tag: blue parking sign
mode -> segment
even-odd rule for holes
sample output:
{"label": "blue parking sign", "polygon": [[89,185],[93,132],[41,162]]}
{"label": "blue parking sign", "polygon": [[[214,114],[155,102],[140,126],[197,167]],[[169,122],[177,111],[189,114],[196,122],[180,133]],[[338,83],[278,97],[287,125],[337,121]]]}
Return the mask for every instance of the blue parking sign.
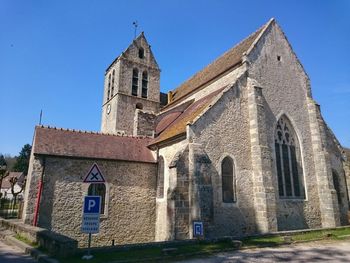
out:
{"label": "blue parking sign", "polygon": [[99,196],[85,196],[84,201],[84,208],[83,213],[86,214],[98,214],[100,213],[101,203],[101,197]]}
{"label": "blue parking sign", "polygon": [[193,237],[203,237],[204,235],[203,222],[201,221],[193,221]]}

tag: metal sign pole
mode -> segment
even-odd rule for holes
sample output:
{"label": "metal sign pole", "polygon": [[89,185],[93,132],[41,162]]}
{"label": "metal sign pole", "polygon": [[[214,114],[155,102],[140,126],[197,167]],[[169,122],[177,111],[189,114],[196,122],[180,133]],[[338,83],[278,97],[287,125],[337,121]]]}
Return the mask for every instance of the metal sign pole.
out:
{"label": "metal sign pole", "polygon": [[81,258],[84,259],[88,260],[94,257],[93,256],[92,254],[91,256],[91,250],[90,252],[91,248],[90,250],[91,246],[91,233],[89,233],[88,240],[88,246],[87,255],[85,255]]}
{"label": "metal sign pole", "polygon": [[91,233],[89,233],[88,244],[88,255],[87,253],[88,257],[92,256],[90,255],[91,241]]}

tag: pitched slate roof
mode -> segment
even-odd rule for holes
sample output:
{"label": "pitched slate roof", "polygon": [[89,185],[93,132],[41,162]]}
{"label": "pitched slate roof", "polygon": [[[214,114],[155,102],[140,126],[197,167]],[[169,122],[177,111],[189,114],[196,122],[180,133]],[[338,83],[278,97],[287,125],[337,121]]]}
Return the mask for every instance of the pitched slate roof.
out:
{"label": "pitched slate roof", "polygon": [[172,102],[168,106],[176,103],[186,96],[217,77],[218,76],[233,68],[241,63],[243,54],[248,51],[248,50],[260,34],[270,21],[269,22],[235,46],[226,52],[214,61],[182,84],[172,92]]}
{"label": "pitched slate roof", "polygon": [[98,133],[87,132],[59,129],[40,126],[36,126],[35,131],[34,143],[33,150],[34,154],[73,157],[91,158],[102,159],[120,160],[152,163],[156,162],[151,151],[147,147],[151,140],[150,138],[111,135]]}
{"label": "pitched slate roof", "polygon": [[150,145],[156,144],[184,134],[186,131],[186,126],[188,122],[192,122],[196,117],[202,113],[205,108],[216,98],[219,93],[223,91],[226,87],[220,87],[215,91],[205,97],[200,99],[197,101],[192,100],[181,103],[184,99],[194,92],[205,86],[206,84],[232,69],[242,64],[243,55],[249,51],[262,33],[274,19],[271,20],[245,39],[225,53],[185,82],[172,92],[172,101],[164,108],[162,113],[158,116],[158,123],[156,120],[156,138],[152,141]]}

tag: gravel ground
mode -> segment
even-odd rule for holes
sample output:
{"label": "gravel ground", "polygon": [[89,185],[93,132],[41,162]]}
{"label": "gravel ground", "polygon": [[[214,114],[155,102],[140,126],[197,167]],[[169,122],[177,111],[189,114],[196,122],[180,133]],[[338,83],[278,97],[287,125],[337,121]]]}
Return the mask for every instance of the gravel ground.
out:
{"label": "gravel ground", "polygon": [[187,263],[210,263],[247,262],[257,262],[261,263],[272,262],[303,262],[307,263],[316,262],[330,262],[335,263],[346,262],[350,262],[350,240],[346,241],[323,241],[307,243],[302,243],[293,245],[271,248],[249,249],[231,252],[220,253],[216,255],[204,258],[180,261],[178,262]]}

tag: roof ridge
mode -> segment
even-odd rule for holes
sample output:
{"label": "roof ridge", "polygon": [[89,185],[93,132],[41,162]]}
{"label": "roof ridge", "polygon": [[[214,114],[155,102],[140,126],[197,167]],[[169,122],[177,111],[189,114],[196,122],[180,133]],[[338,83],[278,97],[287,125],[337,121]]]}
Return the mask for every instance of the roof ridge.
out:
{"label": "roof ridge", "polygon": [[[174,99],[173,101],[169,103],[166,107],[172,105],[176,102],[179,102],[183,98],[190,94],[197,89],[212,80],[217,76],[225,72],[236,65],[238,65],[242,62],[244,54],[251,46],[254,41],[260,36],[259,32],[263,31],[271,21],[274,21],[274,17],[262,26],[232,47],[225,52],[210,63],[208,64],[199,71],[183,82],[176,88],[172,91]],[[178,94],[179,98],[176,98],[176,94]],[[216,65],[218,68],[214,69]],[[224,58],[229,57],[226,59]]]}
{"label": "roof ridge", "polygon": [[244,55],[246,55],[250,53],[254,48],[257,43],[266,30],[272,23],[276,22],[275,18],[271,18],[270,20],[261,27],[255,32],[253,34],[257,33],[260,29],[261,31],[250,46],[247,50]]}
{"label": "roof ridge", "polygon": [[149,137],[142,135],[138,135],[136,136],[132,135],[128,135],[121,133],[114,134],[110,133],[106,133],[100,132],[75,129],[63,128],[54,126],[46,125],[39,125],[35,126],[38,128],[42,128],[46,129],[55,130],[66,131],[75,133],[86,134],[90,134],[101,135],[119,137],[126,137],[138,139],[145,139],[149,138]]}

